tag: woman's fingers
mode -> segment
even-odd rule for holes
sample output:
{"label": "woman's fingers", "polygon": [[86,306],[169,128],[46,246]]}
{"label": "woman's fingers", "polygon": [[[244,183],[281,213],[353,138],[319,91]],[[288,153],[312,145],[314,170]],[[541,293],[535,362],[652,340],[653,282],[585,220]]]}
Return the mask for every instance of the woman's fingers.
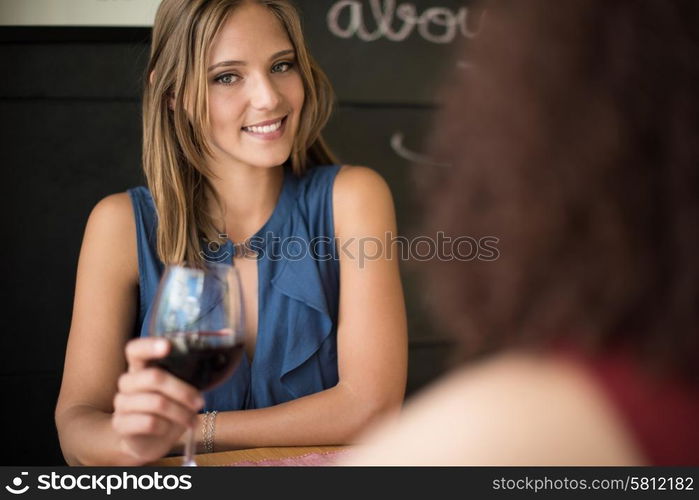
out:
{"label": "woman's fingers", "polygon": [[192,386],[159,368],[152,367],[124,374],[119,378],[118,385],[118,389],[119,393],[128,394],[148,392],[146,393],[158,393],[175,402],[194,411],[200,410],[204,404],[204,400],[197,390]]}
{"label": "woman's fingers", "polygon": [[162,338],[147,337],[130,340],[126,345],[125,353],[127,362],[129,366],[129,372],[140,370],[147,366],[148,361],[155,359],[161,358],[169,352],[170,348],[170,343],[166,340]]}
{"label": "woman's fingers", "polygon": [[118,391],[114,399],[114,412],[112,416],[112,426],[120,438],[120,445],[124,452],[145,461],[154,459],[169,451],[182,433],[195,422],[196,412],[203,407],[204,401],[197,389],[162,369],[151,365],[152,361],[163,357],[170,351],[171,345],[165,338],[137,338],[127,343],[125,352],[129,370],[118,379]]}
{"label": "woman's fingers", "polygon": [[160,393],[178,403],[193,410],[197,411],[203,407],[204,401],[197,390],[193,387],[165,371],[148,365],[150,361],[164,357],[169,351],[171,346],[167,339],[149,337],[131,340],[127,343],[125,351],[129,367],[128,372],[121,376],[118,383],[119,393],[152,392]]}
{"label": "woman's fingers", "polygon": [[157,393],[136,393],[132,394],[122,393],[118,393],[114,400],[114,405],[115,413],[120,414],[151,414],[173,422],[184,428],[192,425],[196,418],[196,412],[190,408],[181,405]]}

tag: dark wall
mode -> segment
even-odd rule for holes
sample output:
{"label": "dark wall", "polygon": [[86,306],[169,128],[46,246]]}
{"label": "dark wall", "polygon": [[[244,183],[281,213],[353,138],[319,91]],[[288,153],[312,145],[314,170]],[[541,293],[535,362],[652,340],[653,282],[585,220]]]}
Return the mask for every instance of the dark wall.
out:
{"label": "dark wall", "polygon": [[[143,182],[140,166],[140,93],[142,72],[147,62],[149,30],[121,28],[0,28],[0,60],[4,69],[0,84],[0,149],[3,153],[4,179],[1,196],[6,208],[3,271],[5,331],[0,340],[4,360],[0,369],[0,389],[3,399],[2,426],[5,436],[0,464],[39,465],[63,463],[55,431],[53,411],[59,388],[71,313],[76,266],[84,226],[92,206],[104,196]],[[362,1],[350,2],[299,0],[309,46],[333,82],[338,98],[337,109],[324,135],[344,163],[370,165],[385,177],[393,190],[401,234],[414,232],[419,214],[409,155],[421,153],[436,108],[436,91],[444,74],[464,62],[456,62],[449,53],[463,37],[462,28],[444,26],[451,16],[464,15],[466,1],[446,0],[417,1],[400,7],[414,5],[423,22],[410,29],[395,12],[376,12],[387,19],[380,28],[370,6],[395,7],[394,2]],[[402,267],[409,313],[410,341],[409,394],[441,374],[452,345],[435,329],[424,307],[417,271],[406,265]],[[442,168],[425,161],[416,164],[420,168]],[[388,31],[399,33],[393,41],[386,38]],[[469,18],[466,25],[473,29],[478,24]]]}

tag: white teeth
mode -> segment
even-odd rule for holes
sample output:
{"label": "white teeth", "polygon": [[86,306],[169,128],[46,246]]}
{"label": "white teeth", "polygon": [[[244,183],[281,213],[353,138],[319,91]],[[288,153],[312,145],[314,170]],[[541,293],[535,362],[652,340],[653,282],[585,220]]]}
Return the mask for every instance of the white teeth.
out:
{"label": "white teeth", "polygon": [[279,120],[273,124],[260,127],[255,126],[245,127],[244,126],[243,130],[261,134],[267,134],[277,130],[280,128],[282,120]]}

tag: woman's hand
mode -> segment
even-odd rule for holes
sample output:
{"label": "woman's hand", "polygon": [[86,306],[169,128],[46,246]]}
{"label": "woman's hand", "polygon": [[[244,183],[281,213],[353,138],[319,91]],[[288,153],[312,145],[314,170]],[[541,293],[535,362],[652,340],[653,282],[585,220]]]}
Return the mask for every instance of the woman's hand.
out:
{"label": "woman's hand", "polygon": [[144,463],[160,458],[169,452],[187,427],[195,425],[197,412],[204,406],[204,400],[195,388],[160,368],[150,367],[147,362],[166,356],[171,346],[165,339],[149,338],[140,338],[129,341],[125,348],[128,370],[118,379],[118,391],[114,399],[114,412],[112,418],[112,426],[120,437],[121,450]]}

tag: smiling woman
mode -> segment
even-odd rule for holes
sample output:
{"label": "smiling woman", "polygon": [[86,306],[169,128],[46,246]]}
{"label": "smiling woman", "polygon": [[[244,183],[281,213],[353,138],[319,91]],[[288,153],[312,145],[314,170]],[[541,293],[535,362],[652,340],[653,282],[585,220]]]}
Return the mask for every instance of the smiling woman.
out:
{"label": "smiling woman", "polygon": [[[143,166],[148,185],[104,198],[94,209],[87,224],[78,269],[74,310],[56,419],[63,453],[69,464],[142,464],[181,449],[182,433],[194,425],[201,451],[267,446],[349,444],[370,421],[399,409],[405,389],[407,360],[406,321],[397,261],[376,259],[362,265],[352,257],[361,238],[380,238],[395,231],[395,216],[390,192],[384,180],[368,168],[338,165],[320,134],[331,113],[333,92],[327,78],[307,52],[297,11],[285,0],[163,0],[157,13],[143,99]],[[242,279],[246,318],[246,353],[237,371],[222,385],[204,394],[151,364],[152,360],[166,355],[170,346],[149,337],[149,321],[155,292],[165,264],[185,262],[204,267],[211,261],[235,264]],[[307,243],[303,255],[280,259],[275,242]],[[340,256],[335,243],[349,248]]]}
{"label": "smiling woman", "polygon": [[[209,67],[209,99],[212,139],[216,149],[226,156],[250,165],[268,166],[282,164],[287,158],[297,131],[304,102],[304,87],[302,77],[296,66],[295,52],[285,32],[276,19],[263,9],[249,7],[229,19],[222,27],[211,48],[210,60],[214,63]],[[256,35],[262,27],[267,27],[268,36],[261,39]],[[238,54],[248,54],[252,56],[248,61]]]}

